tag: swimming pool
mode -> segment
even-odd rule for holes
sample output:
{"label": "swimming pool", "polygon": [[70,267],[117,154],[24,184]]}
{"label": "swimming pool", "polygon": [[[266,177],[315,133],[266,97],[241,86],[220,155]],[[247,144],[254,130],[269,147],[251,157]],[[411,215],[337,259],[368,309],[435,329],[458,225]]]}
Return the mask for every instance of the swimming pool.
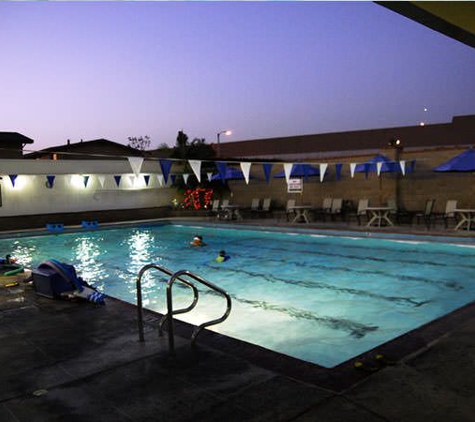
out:
{"label": "swimming pool", "polygon": [[[231,315],[225,322],[210,329],[272,350],[327,367],[332,367],[471,302],[475,297],[475,245],[438,243],[409,239],[380,239],[305,233],[283,233],[249,229],[181,224],[162,224],[40,236],[18,237],[11,239],[0,239],[0,250],[18,257],[23,265],[33,267],[50,258],[74,264],[81,276],[109,295],[134,303],[136,299],[135,283],[138,272],[144,265],[155,262],[174,271],[187,269],[222,287],[232,296],[233,308]],[[162,312],[166,310],[164,275],[150,270],[143,279],[143,300],[146,308]],[[197,309],[178,318],[196,325],[219,316],[225,311],[223,300],[210,292],[202,291]],[[179,307],[191,303],[188,289],[175,288],[174,303]],[[207,247],[190,247],[189,243],[195,234],[202,234]],[[222,263],[213,261],[221,249],[225,249],[230,259]]]}

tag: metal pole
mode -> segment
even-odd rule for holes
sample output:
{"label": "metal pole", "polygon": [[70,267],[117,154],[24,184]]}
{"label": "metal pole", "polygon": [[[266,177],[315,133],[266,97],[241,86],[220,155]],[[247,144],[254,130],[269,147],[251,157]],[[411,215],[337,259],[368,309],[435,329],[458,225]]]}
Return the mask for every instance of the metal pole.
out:
{"label": "metal pole", "polygon": [[217,156],[219,159],[220,155],[220,136],[221,132],[218,132],[217,135]]}

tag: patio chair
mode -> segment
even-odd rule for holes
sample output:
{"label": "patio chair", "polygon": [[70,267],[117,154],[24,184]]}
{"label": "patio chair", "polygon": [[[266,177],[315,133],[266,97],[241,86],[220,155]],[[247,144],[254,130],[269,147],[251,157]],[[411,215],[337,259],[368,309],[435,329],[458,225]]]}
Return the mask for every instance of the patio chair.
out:
{"label": "patio chair", "polygon": [[331,214],[332,204],[332,198],[323,198],[322,208],[317,208],[312,211],[317,215],[321,217],[324,222],[326,218],[326,215],[330,215]]}
{"label": "patio chair", "polygon": [[286,208],[286,220],[289,221],[290,221],[290,217],[295,215],[295,210],[292,208],[295,207],[296,200],[294,199],[290,199],[287,201]]}
{"label": "patio chair", "polygon": [[210,210],[209,211],[209,215],[213,217],[218,217],[219,215],[220,210],[219,203],[220,203],[219,199],[216,199],[212,201],[212,206]]}
{"label": "patio chair", "polygon": [[264,215],[271,214],[272,216],[271,203],[271,198],[265,198],[263,201],[262,207],[255,211],[258,215]]}
{"label": "patio chair", "polygon": [[428,230],[430,230],[431,224],[434,219],[435,215],[433,212],[435,201],[435,199],[431,199],[426,201],[425,207],[423,212],[416,212],[415,216],[417,220],[417,224],[420,224],[420,221],[422,218]]}
{"label": "patio chair", "polygon": [[457,207],[457,200],[449,200],[446,202],[446,206],[445,211],[443,215],[444,222],[445,224],[445,228],[448,228],[449,219],[453,219],[455,224],[457,223],[456,213],[454,211]]}
{"label": "patio chair", "polygon": [[260,203],[260,199],[258,198],[253,198],[251,204],[250,212],[251,216],[251,217],[259,211]]}
{"label": "patio chair", "polygon": [[331,216],[332,220],[335,220],[336,216],[342,216],[342,207],[343,199],[341,198],[336,198],[332,200],[331,208],[329,213]]}
{"label": "patio chair", "polygon": [[356,217],[358,222],[358,225],[361,225],[361,221],[362,217],[365,217],[368,222],[368,213],[367,208],[369,205],[369,200],[367,199],[360,199],[358,202],[356,213]]}

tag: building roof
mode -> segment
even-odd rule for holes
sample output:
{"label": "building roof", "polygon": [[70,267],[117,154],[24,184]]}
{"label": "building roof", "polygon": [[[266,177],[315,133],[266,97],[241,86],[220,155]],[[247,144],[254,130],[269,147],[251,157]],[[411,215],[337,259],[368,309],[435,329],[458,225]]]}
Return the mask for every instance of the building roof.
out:
{"label": "building roof", "polygon": [[0,142],[8,142],[15,143],[30,144],[34,142],[35,141],[30,138],[29,138],[17,132],[0,132]]}
{"label": "building roof", "polygon": [[75,143],[68,143],[64,145],[49,147],[33,153],[25,155],[25,158],[39,158],[52,155],[53,154],[58,154],[64,159],[81,159],[88,158],[92,159],[96,158],[100,159],[109,156],[112,158],[118,158],[122,156],[143,156],[147,154],[145,152],[125,145],[101,138],[87,141],[82,141]]}
{"label": "building roof", "polygon": [[464,145],[475,145],[475,115],[454,117],[451,123],[434,124],[421,126],[411,126],[341,132],[260,139],[220,143],[221,157],[226,158],[298,159],[322,158],[327,157],[360,154],[369,154],[385,148],[392,139],[400,139],[405,150],[424,148],[429,148]]}

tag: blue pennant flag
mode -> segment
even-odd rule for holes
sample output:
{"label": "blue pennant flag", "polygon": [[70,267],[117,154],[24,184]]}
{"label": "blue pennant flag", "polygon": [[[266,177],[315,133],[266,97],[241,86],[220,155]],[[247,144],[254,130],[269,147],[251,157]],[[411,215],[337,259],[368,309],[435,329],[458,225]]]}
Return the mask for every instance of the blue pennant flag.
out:
{"label": "blue pennant flag", "polygon": [[170,175],[170,177],[173,185],[174,183],[175,185],[176,179],[177,176],[175,174],[174,174]]}
{"label": "blue pennant flag", "polygon": [[90,176],[84,176],[84,186],[86,189]]}
{"label": "blue pennant flag", "polygon": [[165,185],[168,181],[168,178],[170,173],[171,167],[173,163],[171,160],[169,160],[163,159],[159,161],[162,173],[164,177],[165,183]]}
{"label": "blue pennant flag", "polygon": [[144,175],[144,179],[147,187],[149,185],[150,175]]}
{"label": "blue pennant flag", "polygon": [[16,174],[11,174],[13,175],[9,175],[13,188],[15,185],[15,181],[18,175]]}
{"label": "blue pennant flag", "polygon": [[55,176],[53,175],[47,175],[46,178],[47,179],[47,183],[48,187],[52,188],[54,184]]}
{"label": "blue pennant flag", "polygon": [[342,163],[338,163],[335,165],[336,169],[336,176],[337,180],[340,180],[341,178],[341,173],[343,165]]}
{"label": "blue pennant flag", "polygon": [[121,176],[119,175],[118,175],[114,176],[114,177],[117,187],[119,187],[121,179]]}
{"label": "blue pennant flag", "polygon": [[369,171],[370,171],[371,163],[364,163],[364,167],[365,179],[369,178],[368,177]]}
{"label": "blue pennant flag", "polygon": [[270,182],[271,172],[273,164],[271,163],[264,163],[263,166],[265,177],[268,184]]}

